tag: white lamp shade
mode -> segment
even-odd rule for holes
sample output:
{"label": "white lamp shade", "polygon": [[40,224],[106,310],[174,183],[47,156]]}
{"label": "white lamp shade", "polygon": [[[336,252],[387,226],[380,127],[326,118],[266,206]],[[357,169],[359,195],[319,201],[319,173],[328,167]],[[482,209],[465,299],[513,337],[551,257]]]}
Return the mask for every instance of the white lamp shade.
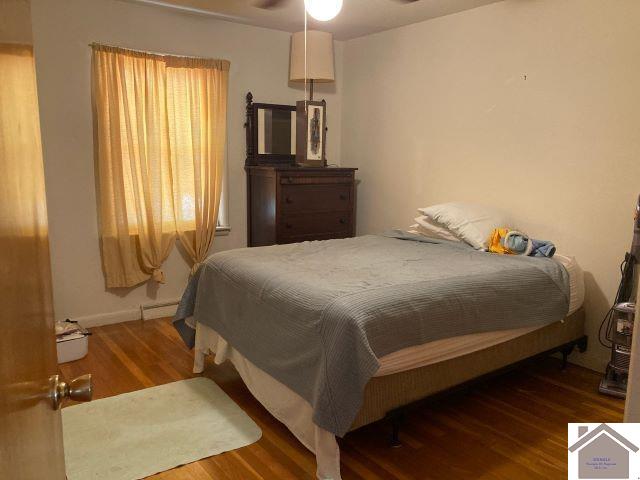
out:
{"label": "white lamp shade", "polygon": [[[335,80],[334,67],[334,58],[333,37],[331,33],[312,30],[307,31],[307,69],[306,76],[307,80],[313,80],[316,82],[331,82]],[[305,80],[305,36],[304,31],[292,34],[290,61],[290,80],[296,82]]]}

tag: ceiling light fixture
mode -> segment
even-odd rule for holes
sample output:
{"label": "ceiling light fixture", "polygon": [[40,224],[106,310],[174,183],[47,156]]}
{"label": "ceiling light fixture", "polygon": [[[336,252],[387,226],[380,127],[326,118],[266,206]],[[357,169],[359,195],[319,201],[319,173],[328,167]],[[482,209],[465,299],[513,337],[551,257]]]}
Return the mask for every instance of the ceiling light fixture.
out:
{"label": "ceiling light fixture", "polygon": [[306,10],[310,16],[319,21],[327,21],[332,19],[338,15],[342,8],[343,0],[304,0]]}

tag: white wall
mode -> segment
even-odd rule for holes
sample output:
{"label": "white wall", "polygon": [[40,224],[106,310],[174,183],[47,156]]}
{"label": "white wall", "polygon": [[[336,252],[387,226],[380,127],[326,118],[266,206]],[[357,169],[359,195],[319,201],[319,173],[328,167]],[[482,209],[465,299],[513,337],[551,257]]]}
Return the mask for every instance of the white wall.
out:
{"label": "white wall", "polygon": [[[190,268],[176,249],[164,265],[167,283],[156,289],[150,284],[127,290],[106,291],[101,266],[97,226],[91,103],[90,98],[90,42],[97,42],[150,51],[228,59],[231,63],[228,111],[228,167],[231,234],[214,240],[214,250],[246,246],[245,133],[245,92],[251,91],[258,102],[293,104],[304,97],[300,88],[290,88],[288,84],[289,33],[220,21],[208,17],[180,13],[166,9],[114,0],[33,0],[32,10],[48,202],[56,318],[98,316],[99,321],[135,319],[139,304],[176,299],[182,294]],[[341,62],[342,43],[336,42],[336,84],[318,86],[316,97],[327,99],[329,127],[328,158],[331,163],[339,162]]]}
{"label": "white wall", "polygon": [[[618,281],[618,265],[631,239],[631,213],[640,184],[640,2],[634,0],[509,0],[499,3],[342,43],[336,43],[337,82],[322,93],[329,103],[329,161],[359,167],[358,232],[378,232],[390,227],[407,227],[419,206],[450,200],[476,201],[503,207],[521,218],[521,226],[534,236],[555,240],[561,252],[575,255],[587,273],[587,311],[591,350],[574,360],[601,370],[608,352],[597,345],[597,326],[613,297]],[[251,89],[259,102],[292,103],[303,95],[287,85],[289,34],[114,0],[32,0],[49,212],[56,315],[60,318],[112,314],[113,319],[134,318],[139,303],[178,298],[187,279],[187,264],[176,249],[164,266],[169,281],[157,291],[147,284],[127,292],[105,291],[100,262],[94,182],[90,87],[90,41],[161,52],[224,58],[231,61],[229,104],[229,170],[231,235],[215,239],[215,251],[246,245],[246,220],[244,162],[244,94]]]}
{"label": "white wall", "polygon": [[358,233],[378,232],[388,227],[408,227],[419,206],[454,200],[474,201],[502,207],[521,219],[521,227],[533,236],[555,241],[560,252],[574,255],[586,271],[587,293],[586,308],[591,348],[585,356],[574,355],[573,360],[601,370],[606,362],[608,352],[597,344],[597,326],[613,299],[619,278],[618,266],[632,239],[632,212],[640,186],[640,4],[638,0],[510,0],[346,42],[344,53],[343,126],[341,157],[343,165],[359,167]]}

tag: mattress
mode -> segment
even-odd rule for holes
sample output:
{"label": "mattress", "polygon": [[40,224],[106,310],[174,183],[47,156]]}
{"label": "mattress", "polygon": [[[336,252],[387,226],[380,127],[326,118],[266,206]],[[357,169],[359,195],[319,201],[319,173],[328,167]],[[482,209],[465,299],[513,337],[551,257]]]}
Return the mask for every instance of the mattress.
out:
{"label": "mattress", "polygon": [[[468,354],[506,342],[545,327],[537,326],[464,335],[438,340],[406,348],[378,358],[380,366],[374,376],[379,377],[430,365]],[[568,273],[570,298],[568,316],[577,311],[583,304],[585,295],[584,274],[574,257],[556,254],[553,258],[565,267]]]}
{"label": "mattress", "polygon": [[[480,333],[448,338],[402,349],[379,358],[380,367],[374,376],[379,377],[413,369],[437,363],[484,349],[519,337],[545,327],[543,326],[521,328]],[[570,294],[569,310],[567,315],[571,315],[581,307],[584,301],[585,292],[583,271],[572,256],[556,255],[553,258],[564,266],[569,274]]]}

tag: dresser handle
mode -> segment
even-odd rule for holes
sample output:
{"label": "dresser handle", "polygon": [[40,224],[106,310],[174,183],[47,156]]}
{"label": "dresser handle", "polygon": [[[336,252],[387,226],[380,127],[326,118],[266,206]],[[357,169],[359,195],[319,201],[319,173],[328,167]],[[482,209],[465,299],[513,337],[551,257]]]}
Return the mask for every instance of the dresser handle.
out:
{"label": "dresser handle", "polygon": [[292,201],[291,197],[287,196],[285,199],[285,202],[289,204],[293,203],[293,199]]}
{"label": "dresser handle", "polygon": [[339,220],[340,224],[344,224],[343,225],[347,223],[347,221],[343,218],[342,218]]}
{"label": "dresser handle", "polygon": [[347,196],[344,194],[340,194],[339,196],[340,200],[347,200]]}
{"label": "dresser handle", "polygon": [[292,224],[288,223],[286,223],[285,226],[287,229],[291,229],[293,227]]}

